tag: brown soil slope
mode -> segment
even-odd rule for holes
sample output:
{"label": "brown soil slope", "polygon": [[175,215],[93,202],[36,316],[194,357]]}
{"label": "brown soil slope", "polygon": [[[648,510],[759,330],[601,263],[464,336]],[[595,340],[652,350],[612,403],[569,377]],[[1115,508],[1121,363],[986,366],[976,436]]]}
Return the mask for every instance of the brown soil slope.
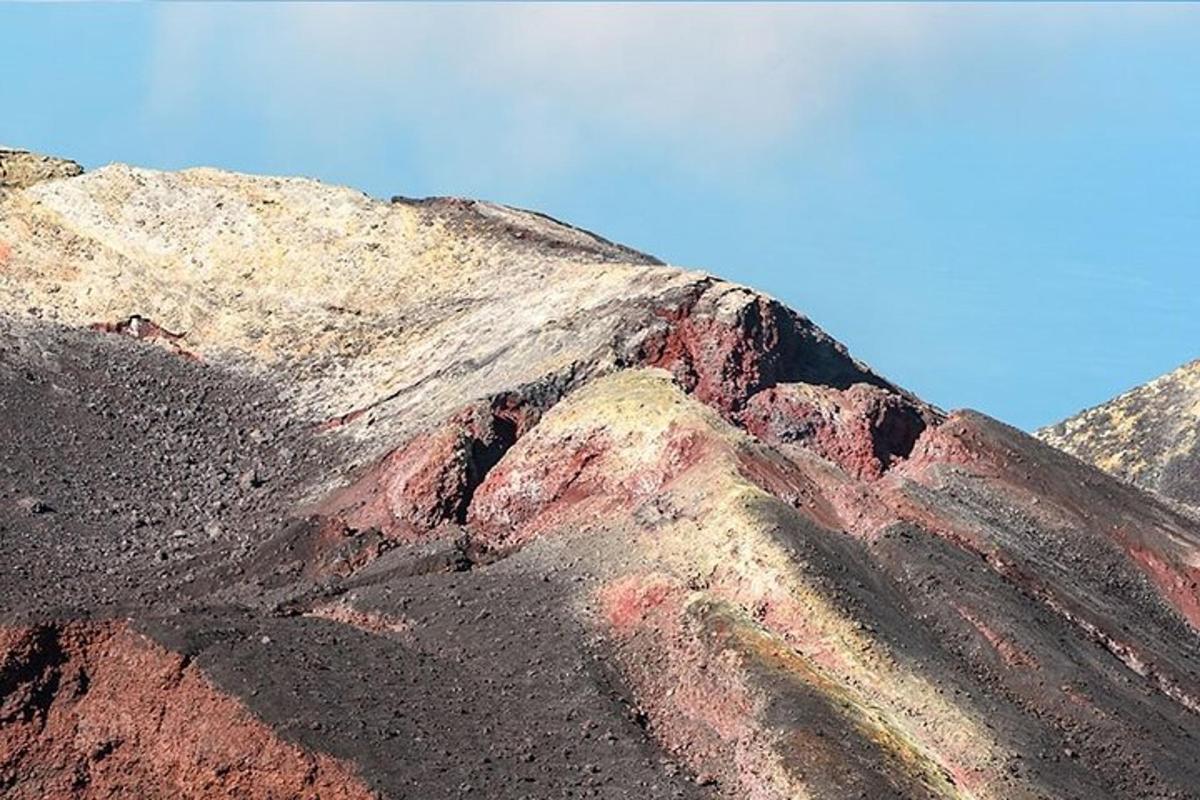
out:
{"label": "brown soil slope", "polygon": [[116,166],[0,190],[0,564],[0,794],[22,797],[769,798],[1195,798],[1200,781],[1200,528],[1164,503],[973,411],[943,414],[877,376],[806,319],[752,290],[675,268],[534,213],[460,200],[381,202],[317,183],[198,170],[169,174]]}
{"label": "brown soil slope", "polygon": [[1146,384],[1064,421],[1036,432],[1037,437],[1103,470],[1170,499],[1200,508],[1200,360],[1183,366]]}

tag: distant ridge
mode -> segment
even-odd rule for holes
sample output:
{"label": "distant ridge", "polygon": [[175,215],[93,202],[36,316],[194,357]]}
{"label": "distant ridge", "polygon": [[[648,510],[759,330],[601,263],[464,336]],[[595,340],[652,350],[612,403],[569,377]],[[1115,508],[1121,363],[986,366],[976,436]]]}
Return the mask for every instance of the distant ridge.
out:
{"label": "distant ridge", "polygon": [[1171,499],[1200,508],[1200,360],[1196,360],[1105,403],[1035,433],[1039,438],[1109,473]]}

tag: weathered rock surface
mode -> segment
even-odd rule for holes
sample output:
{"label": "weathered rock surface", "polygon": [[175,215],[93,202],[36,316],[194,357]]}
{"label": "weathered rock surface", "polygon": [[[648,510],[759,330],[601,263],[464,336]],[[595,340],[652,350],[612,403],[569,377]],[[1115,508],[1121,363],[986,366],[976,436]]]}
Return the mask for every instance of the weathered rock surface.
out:
{"label": "weathered rock surface", "polygon": [[0,790],[13,796],[649,798],[1200,798],[1200,525],[1163,502],[980,414],[936,410],[870,371],[808,320],[755,291],[671,266],[536,214],[462,200],[382,201],[312,182],[195,170],[171,174],[115,166],[0,194],[0,559],[9,574],[0,591]]}
{"label": "weathered rock surface", "polygon": [[1200,360],[1185,365],[1146,384],[1064,421],[1035,432],[1039,438],[1105,471],[1170,499],[1200,509]]}
{"label": "weathered rock surface", "polygon": [[83,170],[76,162],[33,153],[23,150],[8,148],[0,146],[0,189],[20,189],[27,188],[41,181],[73,177],[82,174]]}

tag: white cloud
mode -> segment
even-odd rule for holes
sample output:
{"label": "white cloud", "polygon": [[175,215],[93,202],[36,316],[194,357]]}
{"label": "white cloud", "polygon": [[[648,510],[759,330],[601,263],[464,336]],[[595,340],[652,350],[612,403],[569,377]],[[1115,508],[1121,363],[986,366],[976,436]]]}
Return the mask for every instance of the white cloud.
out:
{"label": "white cloud", "polygon": [[262,104],[265,115],[283,125],[348,134],[359,120],[391,121],[440,154],[455,146],[487,146],[516,169],[564,169],[587,146],[650,141],[675,157],[696,161],[733,154],[750,157],[835,116],[868,82],[884,82],[890,91],[923,93],[942,80],[946,60],[984,37],[1044,38],[1050,48],[1076,28],[1120,22],[1134,12],[1121,9],[906,5],[606,4],[504,5],[220,5],[162,7],[152,108],[164,114],[193,95],[200,83],[218,73],[243,97]]}

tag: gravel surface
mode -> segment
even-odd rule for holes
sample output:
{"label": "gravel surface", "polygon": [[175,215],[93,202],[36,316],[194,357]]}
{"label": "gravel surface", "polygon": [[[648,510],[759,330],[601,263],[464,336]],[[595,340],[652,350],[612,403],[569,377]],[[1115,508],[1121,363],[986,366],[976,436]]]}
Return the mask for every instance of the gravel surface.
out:
{"label": "gravel surface", "polygon": [[271,388],[253,380],[216,370],[148,344],[117,336],[0,321],[0,560],[7,575],[0,585],[0,608],[7,616],[56,609],[66,616],[116,613],[121,608],[151,608],[196,591],[215,564],[227,564],[283,524],[308,476],[315,476],[328,455],[298,424],[283,414]]}
{"label": "gravel surface", "polygon": [[495,797],[695,798],[711,794],[664,758],[573,615],[558,584],[512,574],[445,571],[446,561],[398,551],[362,579],[353,594],[382,618],[405,620],[400,631],[365,630],[321,615],[323,604],[339,608],[340,585],[292,585],[272,571],[269,542],[287,539],[291,510],[334,455],[300,423],[289,420],[269,387],[124,337],[5,322],[0,342],[0,560],[7,573],[0,586],[0,606],[5,624],[128,616],[138,630],[197,664],[215,685],[241,701],[286,741],[348,760],[369,787],[390,798]]}

